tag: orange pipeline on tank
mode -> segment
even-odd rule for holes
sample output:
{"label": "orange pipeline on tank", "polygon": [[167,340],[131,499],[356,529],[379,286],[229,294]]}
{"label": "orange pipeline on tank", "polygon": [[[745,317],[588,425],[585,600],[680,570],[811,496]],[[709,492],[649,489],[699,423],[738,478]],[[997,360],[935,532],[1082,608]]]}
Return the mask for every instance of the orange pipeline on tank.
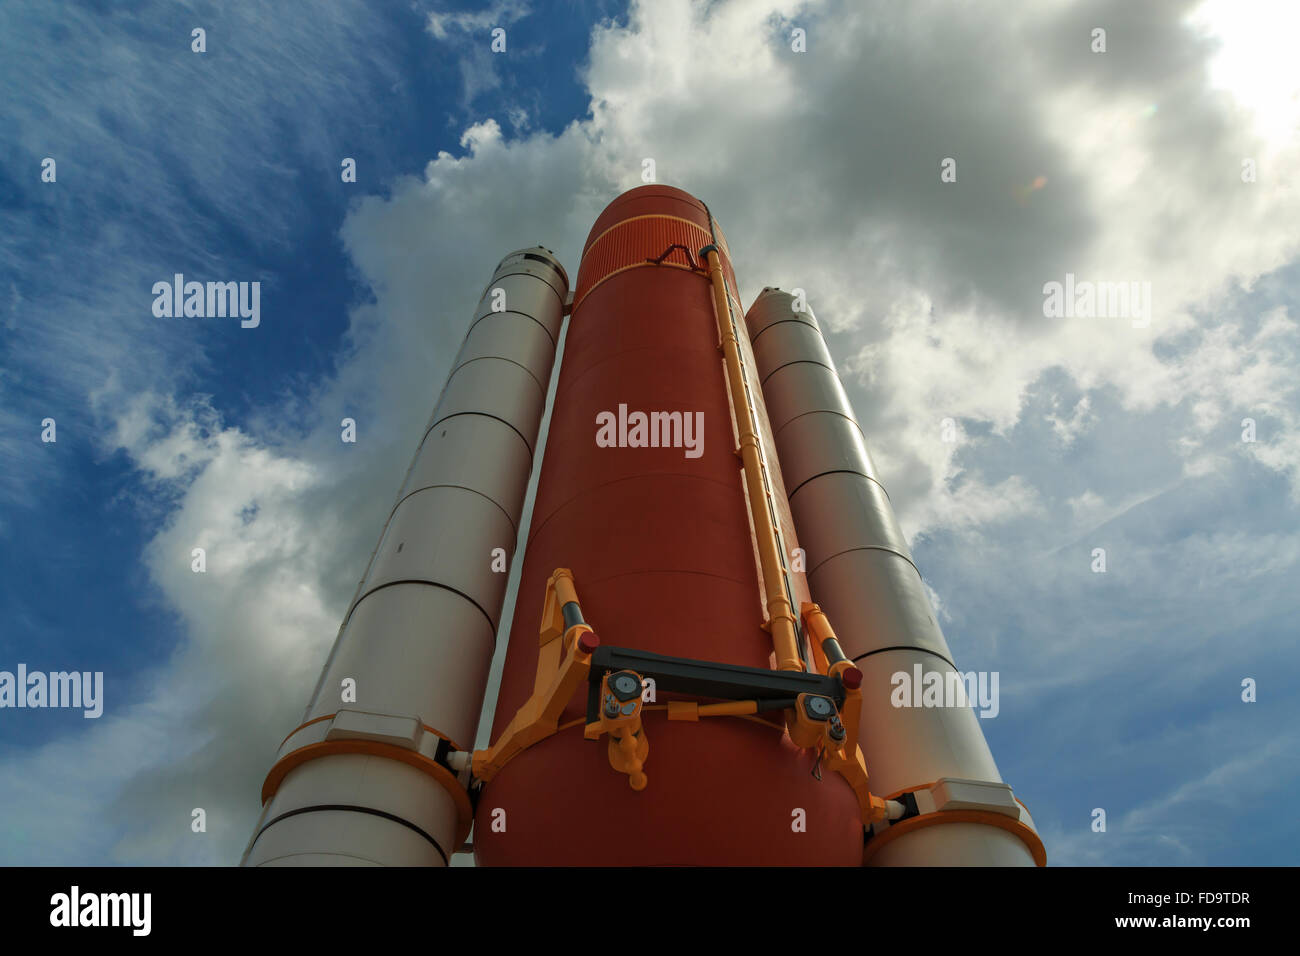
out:
{"label": "orange pipeline on tank", "polygon": [[[713,292],[699,249],[716,242],[727,292],[738,320],[741,316],[727,244],[701,202],[675,188],[652,184],[614,199],[597,220],[584,246],[492,733],[495,742],[538,684],[539,621],[555,569],[571,569],[585,619],[607,645],[762,669],[776,667],[763,583],[732,416],[732,396],[721,355]],[[679,707],[670,712],[667,693],[641,708],[636,719],[649,741],[643,790],[628,784],[639,760],[626,740],[624,773],[611,767],[611,738],[587,739],[585,680],[558,720],[561,730],[515,753],[485,784],[477,804],[475,854],[482,865],[681,864],[858,865],[862,851],[862,818],[854,792],[837,774],[813,775],[814,755],[794,747],[779,724],[732,704],[715,709]],[[747,334],[738,337],[770,485],[772,511],[787,552],[797,545]],[[811,600],[801,572],[784,577],[794,611]]]}

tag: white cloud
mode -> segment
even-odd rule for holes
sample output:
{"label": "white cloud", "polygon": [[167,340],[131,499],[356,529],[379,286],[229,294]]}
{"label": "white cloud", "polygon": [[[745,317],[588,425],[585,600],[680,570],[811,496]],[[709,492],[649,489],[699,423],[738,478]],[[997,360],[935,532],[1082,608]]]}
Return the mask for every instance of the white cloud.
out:
{"label": "white cloud", "polygon": [[447,12],[433,11],[428,14],[426,23],[429,33],[437,39],[445,40],[459,33],[489,32],[494,27],[506,25],[528,15],[528,6],[518,0],[497,0],[485,10]]}
{"label": "white cloud", "polygon": [[1266,0],[1206,0],[1188,16],[1187,22],[1216,41],[1217,49],[1210,61],[1209,75],[1213,86],[1226,91],[1252,115],[1252,121],[1263,139],[1275,141],[1295,136],[1300,130],[1300,66],[1294,56],[1294,37],[1300,34],[1300,9],[1293,5],[1271,3]]}
{"label": "white cloud", "polygon": [[[461,106],[467,109],[482,95],[499,89],[503,86],[499,58],[512,52],[510,31],[505,28],[530,14],[529,6],[519,0],[496,0],[486,9],[476,11],[430,12],[426,19],[426,30],[440,45],[441,49],[455,51],[462,82]],[[494,50],[491,44],[499,38],[505,43],[505,50]],[[499,29],[505,31],[503,36],[494,32]]]}
{"label": "white cloud", "polygon": [[[1085,395],[1074,406],[1066,416],[1055,412],[1047,417],[1053,431],[1063,444],[1068,445],[1072,444],[1078,436],[1095,422],[1095,417],[1091,413],[1091,399]],[[1059,402],[1054,402],[1054,408],[1059,406]]]}

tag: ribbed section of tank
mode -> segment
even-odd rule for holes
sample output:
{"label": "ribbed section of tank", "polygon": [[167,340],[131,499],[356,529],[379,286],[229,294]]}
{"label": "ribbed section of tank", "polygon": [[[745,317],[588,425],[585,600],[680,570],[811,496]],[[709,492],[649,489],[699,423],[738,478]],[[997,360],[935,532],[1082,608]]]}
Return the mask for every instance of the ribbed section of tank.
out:
{"label": "ribbed section of tank", "polygon": [[244,860],[245,865],[444,865],[468,832],[471,810],[463,781],[444,764],[448,749],[465,750],[473,746],[508,575],[504,571],[513,553],[568,290],[567,274],[549,251],[538,247],[507,255],[488,284],[300,727],[288,735],[263,790],[264,810]]}
{"label": "ribbed section of tank", "polygon": [[[813,312],[786,292],[767,287],[750,307],[746,320],[799,539],[807,554],[807,578],[814,600],[825,610],[844,650],[864,674],[861,743],[873,793],[888,795],[950,777],[995,782],[1002,780],[971,707],[894,707],[894,675],[938,672],[946,687],[957,670],[915,565]],[[1033,859],[1019,837],[997,827],[971,823],[948,823],[915,830],[889,842],[870,861],[879,865],[1033,865]]]}
{"label": "ribbed section of tank", "polygon": [[[590,232],[579,269],[493,729],[494,741],[535,688],[539,627],[548,577],[558,568],[570,568],[586,619],[606,646],[761,668],[773,667],[773,640],[763,628],[765,611],[709,279],[696,256],[714,240],[704,204],[681,190],[654,184],[624,193],[604,210]],[[823,865],[860,863],[863,830],[853,792],[836,774],[813,777],[813,755],[793,748],[777,722],[718,716],[694,722],[667,720],[664,693],[645,706],[648,787],[638,792],[610,765],[606,740],[584,740],[585,685],[559,720],[559,731],[518,753],[484,787],[476,809],[475,856],[483,865]],[[760,397],[756,413],[770,468],[775,514],[789,549],[797,545]],[[733,304],[754,397],[760,392],[737,301]],[[725,240],[718,234],[725,278],[734,301],[735,284]],[[802,574],[793,574],[794,607],[808,597]]]}

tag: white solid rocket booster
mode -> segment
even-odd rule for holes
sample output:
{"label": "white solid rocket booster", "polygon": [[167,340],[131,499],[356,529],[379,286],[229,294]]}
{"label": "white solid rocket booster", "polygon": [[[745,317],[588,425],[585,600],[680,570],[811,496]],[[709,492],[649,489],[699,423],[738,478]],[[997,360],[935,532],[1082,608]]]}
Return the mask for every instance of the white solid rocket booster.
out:
{"label": "white solid rocket booster", "polygon": [[514,252],[501,261],[487,287],[365,574],[349,608],[302,724],[285,738],[263,788],[263,808],[242,865],[445,865],[467,835],[472,816],[463,775],[448,766],[447,753],[473,748],[507,580],[501,569],[513,553],[568,292],[568,277],[551,252],[540,247]]}
{"label": "white solid rocket booster", "polygon": [[[923,808],[965,809],[967,814],[927,818],[944,824],[902,828],[869,857],[871,865],[1034,865],[1035,860],[1022,834],[1034,842],[1032,819],[1003,783],[976,717],[970,706],[893,707],[891,678],[895,673],[938,672],[945,683],[958,672],[910,553],[811,308],[796,309],[792,294],[766,287],[751,307],[746,320],[799,541],[807,554],[807,579],[812,596],[832,622],[844,652],[862,672],[861,746],[874,794],[888,795],[925,787],[947,778],[955,782],[922,797]],[[1012,830],[999,825],[1002,816],[1018,822]],[[978,817],[991,822],[947,822]]]}

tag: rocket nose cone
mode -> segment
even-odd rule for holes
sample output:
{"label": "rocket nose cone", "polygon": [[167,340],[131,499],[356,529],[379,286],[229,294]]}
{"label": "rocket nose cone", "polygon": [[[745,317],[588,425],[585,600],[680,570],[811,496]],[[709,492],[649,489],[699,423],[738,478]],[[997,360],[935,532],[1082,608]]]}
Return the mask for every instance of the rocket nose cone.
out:
{"label": "rocket nose cone", "polygon": [[636,187],[623,193],[610,202],[596,219],[584,246],[584,253],[599,236],[618,223],[640,216],[655,215],[675,216],[707,227],[708,217],[704,204],[692,195],[678,188],[657,183]]}

